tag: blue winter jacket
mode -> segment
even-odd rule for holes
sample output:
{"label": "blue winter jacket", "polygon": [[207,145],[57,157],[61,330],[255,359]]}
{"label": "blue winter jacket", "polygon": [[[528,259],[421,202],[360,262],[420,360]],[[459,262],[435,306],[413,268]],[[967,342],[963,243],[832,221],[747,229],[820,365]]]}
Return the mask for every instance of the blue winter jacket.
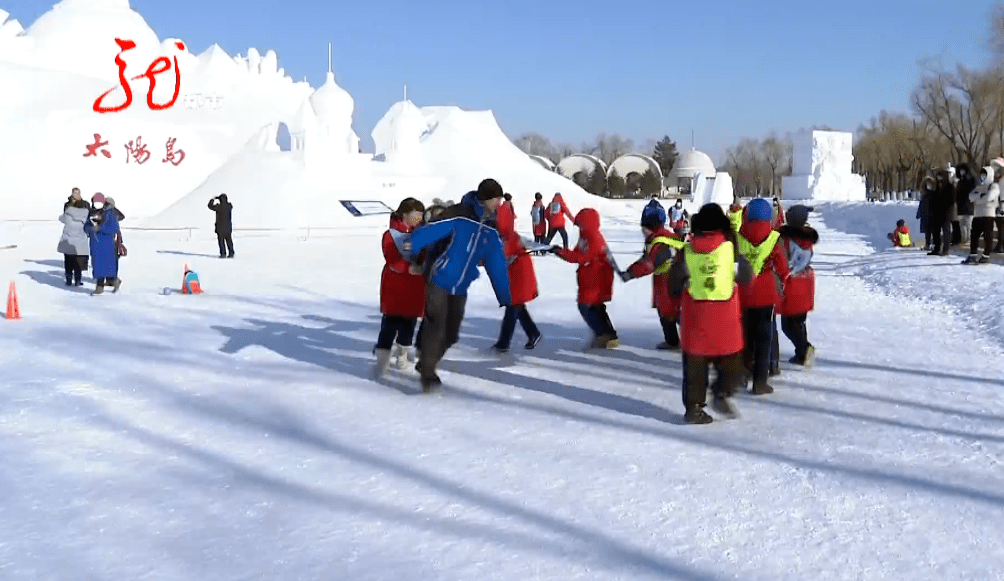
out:
{"label": "blue winter jacket", "polygon": [[108,207],[100,212],[103,216],[98,225],[88,218],[84,225],[84,231],[90,236],[90,252],[94,278],[116,278],[118,274],[118,260],[115,242],[116,236],[119,232],[119,221],[113,208]]}
{"label": "blue winter jacket", "polygon": [[652,214],[656,215],[661,223],[665,224],[667,216],[665,209],[657,200],[653,199],[646,206],[643,210],[642,217]]}
{"label": "blue winter jacket", "polygon": [[499,304],[505,306],[510,304],[511,300],[507,263],[498,231],[485,215],[485,208],[477,198],[475,192],[468,192],[457,206],[447,209],[439,219],[417,229],[411,234],[411,253],[417,256],[423,249],[429,249],[442,239],[446,242],[444,250],[438,256],[434,256],[430,271],[430,280],[452,295],[466,295],[470,284],[479,277],[478,265],[483,264],[492,284]]}

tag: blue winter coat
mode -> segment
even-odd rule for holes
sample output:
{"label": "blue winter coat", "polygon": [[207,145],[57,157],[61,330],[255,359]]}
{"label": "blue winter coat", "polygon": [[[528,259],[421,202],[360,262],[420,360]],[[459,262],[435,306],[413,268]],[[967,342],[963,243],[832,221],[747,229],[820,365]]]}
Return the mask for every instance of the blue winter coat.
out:
{"label": "blue winter coat", "polygon": [[644,207],[642,215],[643,219],[648,215],[653,214],[659,217],[659,223],[665,224],[667,216],[665,209],[657,200],[653,199]]}
{"label": "blue winter coat", "polygon": [[116,252],[116,236],[120,231],[117,217],[113,208],[106,208],[99,214],[103,217],[97,225],[90,218],[83,226],[90,239],[90,253],[93,270],[93,277],[98,278],[118,278],[118,260]]}
{"label": "blue winter coat", "polygon": [[462,200],[460,204],[444,212],[444,217],[417,229],[411,234],[411,251],[414,256],[444,239],[447,243],[445,249],[434,260],[430,270],[430,280],[452,295],[466,295],[470,284],[479,277],[478,265],[483,264],[492,284],[499,304],[505,306],[511,303],[507,263],[498,231],[485,215],[485,208],[477,198],[475,192],[469,192]]}

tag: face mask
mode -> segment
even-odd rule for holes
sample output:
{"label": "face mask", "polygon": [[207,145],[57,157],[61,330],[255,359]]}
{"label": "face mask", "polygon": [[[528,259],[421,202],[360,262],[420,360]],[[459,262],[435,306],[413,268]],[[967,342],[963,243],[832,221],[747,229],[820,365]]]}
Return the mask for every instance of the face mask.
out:
{"label": "face mask", "polygon": [[980,183],[983,184],[987,183],[988,177],[986,174],[984,174],[982,175],[981,176]]}
{"label": "face mask", "polygon": [[104,204],[99,202],[95,202],[93,207],[99,210],[103,208]]}

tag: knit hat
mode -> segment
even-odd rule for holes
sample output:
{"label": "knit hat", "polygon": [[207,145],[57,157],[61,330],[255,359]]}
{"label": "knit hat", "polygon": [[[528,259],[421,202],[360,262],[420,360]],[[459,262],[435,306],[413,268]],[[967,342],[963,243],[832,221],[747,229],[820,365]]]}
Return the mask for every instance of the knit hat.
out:
{"label": "knit hat", "polygon": [[665,216],[656,211],[650,211],[648,212],[643,212],[641,219],[641,227],[654,231],[664,227],[665,223]]}
{"label": "knit hat", "polygon": [[92,198],[92,203],[100,203],[104,204],[106,201],[105,197],[102,193],[98,192]]}
{"label": "knit hat", "polygon": [[800,205],[795,205],[790,208],[787,213],[786,218],[789,225],[797,227],[805,226],[810,212],[814,211],[814,208],[799,204]]}
{"label": "knit hat", "polygon": [[504,194],[502,187],[493,179],[489,178],[482,181],[479,185],[477,191],[477,197],[481,202],[497,198],[501,198]]}
{"label": "knit hat", "polygon": [[702,233],[718,231],[724,233],[730,232],[732,228],[729,220],[720,206],[716,204],[705,204],[691,219],[691,230],[695,233]]}
{"label": "knit hat", "polygon": [[770,203],[762,198],[755,198],[749,202],[746,208],[747,216],[747,221],[772,221],[773,213]]}
{"label": "knit hat", "polygon": [[538,192],[535,195],[535,200],[542,200],[542,194]]}

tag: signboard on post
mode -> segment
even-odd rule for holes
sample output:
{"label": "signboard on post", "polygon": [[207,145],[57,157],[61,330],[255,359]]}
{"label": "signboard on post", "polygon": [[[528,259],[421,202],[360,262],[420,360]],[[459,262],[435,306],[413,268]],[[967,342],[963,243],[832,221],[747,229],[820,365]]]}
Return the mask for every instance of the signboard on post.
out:
{"label": "signboard on post", "polygon": [[355,217],[367,216],[372,215],[389,214],[394,213],[392,209],[382,202],[378,201],[368,201],[340,200],[341,204]]}

